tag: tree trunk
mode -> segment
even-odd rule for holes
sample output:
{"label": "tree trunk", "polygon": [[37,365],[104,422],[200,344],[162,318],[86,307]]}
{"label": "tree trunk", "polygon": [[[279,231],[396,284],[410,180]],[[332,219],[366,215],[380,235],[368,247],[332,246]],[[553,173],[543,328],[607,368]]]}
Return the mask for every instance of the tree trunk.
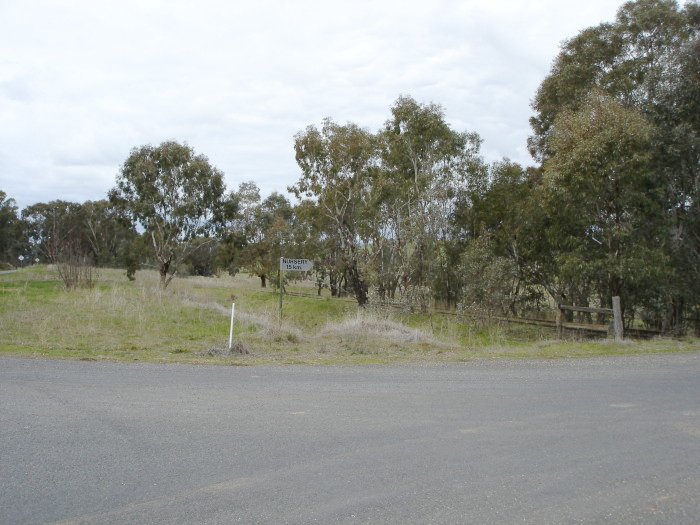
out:
{"label": "tree trunk", "polygon": [[685,334],[684,320],[685,310],[685,300],[681,297],[677,297],[674,301],[674,313],[673,334],[676,336],[681,336]]}
{"label": "tree trunk", "polygon": [[684,318],[684,298],[676,296],[671,299],[668,305],[665,318],[662,324],[662,331],[667,332],[671,332],[673,335],[678,336],[683,335],[684,331],[683,316]]}
{"label": "tree trunk", "polygon": [[170,265],[170,261],[161,262],[159,269],[160,281],[160,285],[162,289],[166,288],[172,278],[168,278],[168,272]]}
{"label": "tree trunk", "polygon": [[331,292],[331,296],[333,297],[337,297],[338,295],[337,279],[337,275],[335,271],[330,271],[329,274],[329,287]]}
{"label": "tree trunk", "polygon": [[356,264],[354,261],[349,269],[350,284],[356,299],[360,307],[365,307],[368,301],[368,286],[360,277]]}
{"label": "tree trunk", "polygon": [[266,288],[267,282],[267,278],[266,274],[263,274],[259,276],[261,280],[261,288]]}

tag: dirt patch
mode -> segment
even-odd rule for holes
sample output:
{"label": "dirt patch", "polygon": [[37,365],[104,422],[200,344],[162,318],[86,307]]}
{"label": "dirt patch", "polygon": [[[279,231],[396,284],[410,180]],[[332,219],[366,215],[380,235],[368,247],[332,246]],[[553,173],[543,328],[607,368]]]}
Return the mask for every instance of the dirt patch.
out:
{"label": "dirt patch", "polygon": [[249,350],[243,343],[237,342],[239,343],[234,343],[230,349],[224,346],[219,346],[213,347],[203,352],[199,353],[199,355],[207,357],[216,357],[238,355],[251,355]]}

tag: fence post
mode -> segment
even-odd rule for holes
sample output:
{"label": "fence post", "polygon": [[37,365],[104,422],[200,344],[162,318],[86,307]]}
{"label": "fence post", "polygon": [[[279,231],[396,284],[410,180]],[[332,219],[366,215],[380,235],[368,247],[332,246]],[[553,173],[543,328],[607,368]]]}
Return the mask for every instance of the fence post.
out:
{"label": "fence post", "polygon": [[615,295],[612,299],[613,312],[614,334],[614,338],[616,342],[621,342],[623,339],[623,321],[622,317],[620,297]]}

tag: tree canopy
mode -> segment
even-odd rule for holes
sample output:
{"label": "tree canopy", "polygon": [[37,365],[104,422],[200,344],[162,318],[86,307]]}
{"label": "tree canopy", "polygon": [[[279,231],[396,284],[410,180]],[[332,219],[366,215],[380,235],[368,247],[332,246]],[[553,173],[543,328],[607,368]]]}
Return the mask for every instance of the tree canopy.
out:
{"label": "tree canopy", "polygon": [[[686,305],[697,309],[700,243],[700,81],[700,7],[693,1],[681,8],[674,0],[639,0],[625,3],[619,10],[615,21],[587,29],[565,43],[548,76],[541,84],[533,103],[536,114],[531,120],[533,134],[529,141],[531,152],[549,174],[550,186],[558,179],[561,192],[574,192],[590,212],[578,216],[590,218],[589,233],[604,227],[608,252],[618,254],[614,262],[620,263],[621,243],[624,236],[628,257],[635,250],[638,263],[626,268],[627,278],[622,279],[622,269],[609,279],[619,284],[609,286],[624,295],[635,295],[633,289],[644,280],[650,296],[643,303],[663,305],[657,313],[665,326],[676,325],[680,331]],[[589,183],[598,185],[593,193],[584,191]],[[562,216],[553,221],[562,228]],[[568,256],[579,247],[565,249]],[[615,229],[607,223],[620,221]]]}
{"label": "tree canopy", "polygon": [[10,262],[14,263],[19,255],[21,255],[23,241],[25,237],[22,224],[19,218],[18,209],[13,198],[8,197],[4,191],[0,190],[0,262]]}
{"label": "tree canopy", "polygon": [[144,229],[150,240],[159,268],[162,287],[166,287],[176,272],[178,264],[192,250],[201,245],[191,243],[197,237],[208,237],[214,234],[223,226],[226,216],[232,213],[231,202],[225,200],[225,189],[222,172],[211,165],[204,155],[196,155],[193,148],[170,140],[156,147],[148,145],[133,149],[123,165],[116,181],[116,187],[109,192],[110,201],[127,212],[134,222]]}
{"label": "tree canopy", "polygon": [[524,167],[506,158],[487,164],[480,153],[481,139],[475,131],[454,129],[441,105],[402,95],[392,104],[385,123],[373,131],[356,122],[339,123],[330,118],[303,128],[294,137],[294,153],[300,176],[288,189],[296,201],[276,192],[264,197],[254,181],[241,182],[236,191],[226,194],[222,173],[188,145],[172,141],[134,148],[122,166],[108,201],[36,203],[19,213],[13,201],[0,191],[0,253],[8,261],[21,247],[53,261],[67,245],[88,255],[95,265],[123,260],[133,270],[138,267],[142,242],[146,239],[165,288],[180,267],[207,276],[223,267],[233,274],[241,268],[260,278],[261,286],[275,281],[279,256],[312,258],[318,293],[326,286],[333,296],[352,294],[360,306],[382,301],[400,302],[412,309],[439,305],[492,314],[528,314],[560,302],[584,306],[609,306],[614,295],[621,297],[628,325],[640,319],[648,326],[680,332],[700,310],[700,6],[694,1],[681,6],[673,0],[636,0],[623,3],[613,21],[587,28],[565,42],[533,99],[532,134],[527,143],[536,165]]}

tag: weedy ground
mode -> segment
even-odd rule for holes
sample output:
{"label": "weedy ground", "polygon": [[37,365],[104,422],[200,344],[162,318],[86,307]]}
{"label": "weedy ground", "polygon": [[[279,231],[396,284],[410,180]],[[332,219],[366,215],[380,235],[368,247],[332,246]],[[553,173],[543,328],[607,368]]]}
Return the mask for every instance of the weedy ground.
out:
{"label": "weedy ground", "polygon": [[[52,267],[36,266],[0,276],[0,355],[91,360],[109,360],[247,365],[264,364],[371,364],[452,362],[483,358],[550,358],[690,351],[700,351],[700,342],[697,338],[630,341],[618,344],[605,340],[579,340],[557,341],[550,329],[529,326],[485,324],[450,316],[410,314],[372,309],[360,309],[351,301],[322,296],[318,297],[285,296],[281,320],[278,312],[279,296],[270,289],[261,289],[259,279],[240,274],[236,276],[175,278],[166,290],[159,289],[157,272],[141,270],[133,283],[127,280],[122,270],[100,269],[98,282],[93,288],[66,290]],[[234,338],[249,354],[227,353],[231,302],[236,304]],[[312,282],[289,285],[288,290],[315,294]]]}

